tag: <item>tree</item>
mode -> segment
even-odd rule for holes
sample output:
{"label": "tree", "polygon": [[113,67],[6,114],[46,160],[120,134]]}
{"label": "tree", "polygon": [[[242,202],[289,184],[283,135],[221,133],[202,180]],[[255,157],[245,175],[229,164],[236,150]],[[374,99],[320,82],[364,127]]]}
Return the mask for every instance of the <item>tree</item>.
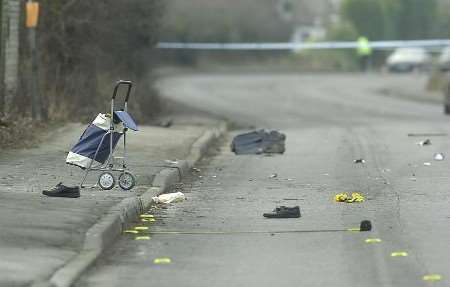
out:
{"label": "tree", "polygon": [[354,26],[356,30],[359,34],[367,37],[371,40],[380,40],[384,38],[385,27],[384,22],[383,6],[379,0],[344,0],[341,7],[341,11],[343,18]]}

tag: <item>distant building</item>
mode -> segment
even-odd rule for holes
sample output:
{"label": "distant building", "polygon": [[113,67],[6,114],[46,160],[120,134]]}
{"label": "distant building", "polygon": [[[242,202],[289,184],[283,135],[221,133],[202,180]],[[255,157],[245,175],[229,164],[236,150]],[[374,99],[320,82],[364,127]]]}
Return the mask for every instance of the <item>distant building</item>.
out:
{"label": "distant building", "polygon": [[324,38],[326,34],[326,27],[339,21],[339,9],[341,0],[313,0],[315,1],[307,0],[279,0],[277,7],[281,18],[293,25],[293,33],[291,37],[291,41],[296,42],[303,42],[313,40],[319,40]]}

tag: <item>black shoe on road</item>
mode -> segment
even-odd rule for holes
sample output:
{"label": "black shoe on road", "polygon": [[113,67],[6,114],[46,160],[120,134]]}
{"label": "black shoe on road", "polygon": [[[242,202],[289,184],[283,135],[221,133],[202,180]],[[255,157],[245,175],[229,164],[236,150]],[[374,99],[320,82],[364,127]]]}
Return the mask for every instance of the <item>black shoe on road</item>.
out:
{"label": "black shoe on road", "polygon": [[80,190],[78,186],[74,186],[70,187],[66,186],[61,183],[58,183],[53,189],[49,190],[45,190],[44,189],[43,194],[50,197],[59,197],[76,198],[80,197]]}
{"label": "black shoe on road", "polygon": [[299,206],[291,207],[279,206],[281,207],[277,207],[272,213],[264,213],[263,216],[267,218],[299,218],[301,215]]}

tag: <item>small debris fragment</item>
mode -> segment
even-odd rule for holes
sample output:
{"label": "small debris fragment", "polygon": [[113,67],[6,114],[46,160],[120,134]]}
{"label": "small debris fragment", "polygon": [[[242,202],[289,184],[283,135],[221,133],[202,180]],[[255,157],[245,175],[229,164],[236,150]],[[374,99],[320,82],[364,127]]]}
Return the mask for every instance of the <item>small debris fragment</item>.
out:
{"label": "small debris fragment", "polygon": [[192,170],[195,172],[200,172],[202,171],[198,168],[194,167],[192,167]]}
{"label": "small debris fragment", "polygon": [[423,137],[430,136],[428,137],[439,136],[448,136],[448,134],[446,133],[408,133],[408,137]]}
{"label": "small debris fragment", "polygon": [[430,162],[426,162],[422,165],[427,166],[431,166],[431,163]]}
{"label": "small debris fragment", "polygon": [[278,174],[276,173],[274,173],[270,175],[269,178],[277,178],[278,176]]}
{"label": "small debris fragment", "polygon": [[426,146],[431,145],[431,141],[428,139],[426,139],[426,140],[418,142],[417,144],[421,146]]}
{"label": "small debris fragment", "polygon": [[366,161],[364,159],[360,158],[361,159],[356,159],[352,162],[356,163],[360,163],[364,164]]}
{"label": "small debris fragment", "polygon": [[442,161],[446,158],[445,157],[443,153],[438,153],[434,154],[434,160],[437,161]]}
{"label": "small debris fragment", "polygon": [[185,195],[181,192],[176,192],[174,193],[162,194],[156,197],[154,197],[152,198],[154,202],[158,204],[159,203],[167,204],[171,203],[180,202],[186,200],[186,199]]}
{"label": "small debris fragment", "polygon": [[165,162],[171,165],[175,165],[178,164],[178,160],[176,159],[174,160],[165,160]]}
{"label": "small debris fragment", "polygon": [[125,230],[124,233],[127,234],[137,234],[140,232],[137,230]]}
{"label": "small debris fragment", "polygon": [[173,121],[170,117],[169,119],[165,119],[161,120],[158,124],[158,126],[162,127],[167,128],[171,127],[173,123]]}
{"label": "small debris fragment", "polygon": [[140,217],[143,218],[154,218],[154,215],[148,214],[141,214]]}
{"label": "small debris fragment", "polygon": [[371,231],[372,227],[371,221],[367,220],[363,220],[362,222],[361,220],[360,227],[360,231]]}

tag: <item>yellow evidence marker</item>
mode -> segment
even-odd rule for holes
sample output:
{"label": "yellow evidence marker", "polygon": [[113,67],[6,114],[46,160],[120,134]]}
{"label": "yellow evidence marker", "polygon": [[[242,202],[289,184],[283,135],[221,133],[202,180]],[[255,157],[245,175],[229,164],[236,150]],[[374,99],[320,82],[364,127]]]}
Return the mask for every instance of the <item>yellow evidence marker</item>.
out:
{"label": "yellow evidence marker", "polygon": [[396,251],[398,252],[393,252],[391,253],[391,257],[404,257],[408,256],[408,253],[403,251]]}
{"label": "yellow evidence marker", "polygon": [[140,231],[143,230],[148,230],[149,228],[145,226],[138,226],[133,229]]}
{"label": "yellow evidence marker", "polygon": [[156,220],[152,218],[146,219],[148,218],[143,218],[142,217],[141,222],[155,222]]}
{"label": "yellow evidence marker", "polygon": [[152,238],[149,236],[137,236],[136,235],[135,240],[149,240]]}
{"label": "yellow evidence marker", "polygon": [[431,274],[423,276],[423,280],[426,281],[438,281],[442,279],[442,276],[438,274]]}
{"label": "yellow evidence marker", "polygon": [[171,259],[166,257],[162,258],[158,258],[154,259],[153,263],[156,264],[169,264],[171,263]]}
{"label": "yellow evidence marker", "polygon": [[368,238],[364,241],[367,243],[381,243],[382,241],[381,239],[377,238]]}

